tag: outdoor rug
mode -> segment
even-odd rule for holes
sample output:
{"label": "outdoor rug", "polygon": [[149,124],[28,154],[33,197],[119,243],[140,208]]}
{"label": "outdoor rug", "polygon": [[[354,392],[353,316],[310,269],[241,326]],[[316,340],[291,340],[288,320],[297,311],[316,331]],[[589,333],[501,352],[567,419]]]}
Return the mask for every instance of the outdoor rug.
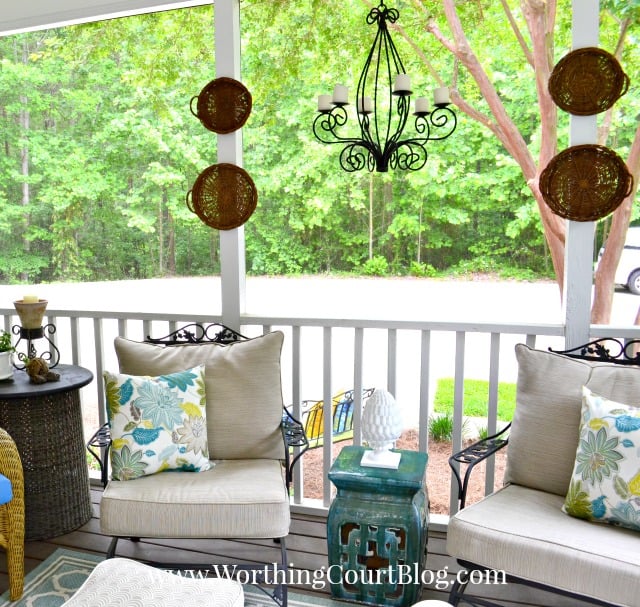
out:
{"label": "outdoor rug", "polygon": [[[8,590],[0,596],[0,607],[58,607],[71,597],[89,575],[98,562],[103,560],[103,556],[59,548],[37,567],[26,575],[23,597],[18,601],[10,603]],[[332,600],[288,591],[288,603],[290,607],[334,607],[345,604]],[[244,585],[245,607],[277,607],[271,598],[257,588]]]}

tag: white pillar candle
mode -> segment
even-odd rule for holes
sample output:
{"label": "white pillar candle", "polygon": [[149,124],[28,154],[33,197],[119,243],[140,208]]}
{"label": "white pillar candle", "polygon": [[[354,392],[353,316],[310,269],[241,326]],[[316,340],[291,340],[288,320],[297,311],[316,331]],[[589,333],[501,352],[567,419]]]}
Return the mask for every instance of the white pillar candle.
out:
{"label": "white pillar candle", "polygon": [[415,99],[415,113],[429,113],[429,105],[428,100],[424,97],[420,97]]}
{"label": "white pillar candle", "polygon": [[395,79],[393,91],[396,92],[410,92],[411,88],[410,76],[406,74],[398,74]]}
{"label": "white pillar candle", "polygon": [[331,95],[326,94],[318,96],[318,111],[327,111],[332,109],[332,105],[331,100],[332,99]]}
{"label": "white pillar candle", "polygon": [[450,102],[449,91],[448,87],[440,87],[435,89],[434,94],[434,102],[437,106],[437,104],[446,104]]}
{"label": "white pillar candle", "polygon": [[334,104],[344,104],[348,103],[348,87],[338,84],[334,86],[333,98],[332,100]]}
{"label": "white pillar candle", "polygon": [[29,294],[28,295],[24,295],[22,299],[23,303],[37,303],[39,302],[39,298],[37,295]]}
{"label": "white pillar candle", "polygon": [[360,113],[373,113],[373,102],[371,97],[365,97],[358,100],[358,104],[357,111]]}

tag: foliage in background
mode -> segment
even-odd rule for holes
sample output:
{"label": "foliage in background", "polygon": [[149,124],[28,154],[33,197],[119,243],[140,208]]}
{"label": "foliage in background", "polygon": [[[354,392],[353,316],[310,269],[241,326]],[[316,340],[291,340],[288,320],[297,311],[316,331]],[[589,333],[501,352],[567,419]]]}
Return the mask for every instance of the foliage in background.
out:
{"label": "foliage in background", "polygon": [[[486,417],[488,411],[489,383],[484,380],[465,379],[463,391],[464,407],[464,415],[471,417]],[[509,422],[512,420],[516,402],[516,385],[512,383],[498,382],[498,403],[497,420]],[[454,378],[440,378],[437,383],[434,399],[434,411],[438,413],[452,414],[454,409]]]}
{"label": "foliage in background", "polygon": [[[212,5],[0,38],[0,282],[142,278],[170,275],[203,275],[219,273],[219,234],[203,225],[186,207],[185,197],[201,170],[216,162],[216,138],[189,112],[189,100],[216,76]],[[552,273],[534,200],[515,162],[483,127],[459,114],[459,129],[447,141],[430,144],[427,167],[417,173],[347,174],[338,168],[339,147],[318,144],[311,131],[317,96],[341,81],[351,87],[351,98],[375,30],[365,23],[367,8],[361,0],[299,0],[283,2],[248,0],[242,3],[242,79],[253,94],[253,111],[243,130],[245,164],[259,191],[258,208],[245,227],[247,270],[254,274],[341,273],[430,276],[446,273],[492,272],[529,279]],[[518,59],[517,42],[500,17],[498,3],[468,3],[463,15],[474,43],[487,46],[486,67],[519,126],[534,146],[539,136],[532,72]],[[398,2],[402,25],[441,72],[454,75],[455,64],[424,30],[424,17],[414,3]],[[428,96],[436,83],[406,41],[397,42],[415,89]],[[629,145],[630,115],[614,119],[620,150]],[[456,86],[467,95],[477,94],[462,71]],[[569,39],[568,19],[557,22],[559,42]],[[622,10],[619,0],[607,1],[616,10]]]}

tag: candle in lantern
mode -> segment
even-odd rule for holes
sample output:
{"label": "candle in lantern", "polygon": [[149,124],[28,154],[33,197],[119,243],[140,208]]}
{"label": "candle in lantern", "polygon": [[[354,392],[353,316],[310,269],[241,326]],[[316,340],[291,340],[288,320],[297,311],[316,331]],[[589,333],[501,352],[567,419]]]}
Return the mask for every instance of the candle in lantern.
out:
{"label": "candle in lantern", "polygon": [[14,306],[20,319],[22,328],[27,329],[37,329],[41,327],[43,318],[48,304],[47,300],[38,298],[36,295],[25,295],[22,300],[14,301]]}
{"label": "candle in lantern", "polygon": [[450,103],[449,91],[448,87],[440,87],[435,89],[434,94],[434,103],[437,105],[446,104]]}
{"label": "candle in lantern", "polygon": [[395,79],[393,91],[397,93],[402,92],[411,92],[411,86],[410,77],[406,74],[398,74]]}
{"label": "candle in lantern", "polygon": [[357,109],[358,113],[363,113],[365,114],[373,112],[373,102],[371,97],[366,97],[358,99],[358,105]]}
{"label": "candle in lantern", "polygon": [[318,111],[330,111],[332,108],[331,99],[331,95],[324,94],[318,96]]}
{"label": "candle in lantern", "polygon": [[429,107],[428,100],[424,97],[420,97],[415,99],[415,113],[420,114],[425,114],[429,112]]}
{"label": "candle in lantern", "polygon": [[340,84],[336,84],[334,88],[333,96],[332,100],[333,104],[348,104],[348,87]]}

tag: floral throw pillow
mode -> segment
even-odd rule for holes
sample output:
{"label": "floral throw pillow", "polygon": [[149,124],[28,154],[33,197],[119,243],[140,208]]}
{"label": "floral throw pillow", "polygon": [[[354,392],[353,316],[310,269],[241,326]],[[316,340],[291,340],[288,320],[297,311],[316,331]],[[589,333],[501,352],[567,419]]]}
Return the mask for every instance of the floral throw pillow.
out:
{"label": "floral throw pillow", "polygon": [[562,510],[573,516],[593,521],[614,524],[640,531],[640,409],[609,400],[592,392],[584,386],[580,436],[572,479]]}
{"label": "floral throw pillow", "polygon": [[108,412],[112,441],[111,452],[112,478],[123,481],[167,470],[202,471],[209,469],[205,399],[204,364],[184,371],[153,377],[104,373]]}

